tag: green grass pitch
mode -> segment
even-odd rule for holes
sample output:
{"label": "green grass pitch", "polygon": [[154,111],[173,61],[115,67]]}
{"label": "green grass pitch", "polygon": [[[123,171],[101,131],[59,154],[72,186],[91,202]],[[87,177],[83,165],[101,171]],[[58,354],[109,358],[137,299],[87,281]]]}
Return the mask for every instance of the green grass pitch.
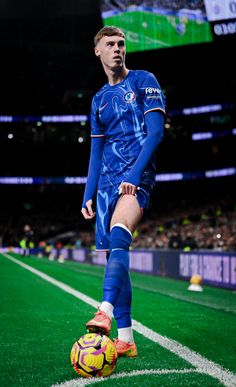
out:
{"label": "green grass pitch", "polygon": [[127,52],[131,52],[147,50],[192,44],[197,43],[204,43],[213,41],[209,23],[206,21],[199,21],[173,16],[160,15],[149,12],[143,12],[131,11],[118,14],[114,16],[108,17],[103,20],[104,25],[115,25],[123,29],[126,34],[126,40]]}
{"label": "green grass pitch", "polygon": [[[134,334],[139,353],[138,357],[134,359],[119,358],[113,375],[105,379],[90,380],[79,377],[72,368],[69,358],[71,348],[76,339],[85,334],[85,323],[93,314],[101,299],[104,268],[82,264],[70,261],[61,263],[44,258],[30,257],[21,257],[15,254],[0,254],[0,272],[1,284],[0,307],[0,333],[1,341],[0,364],[0,386],[31,386],[29,387],[63,385],[68,387],[89,385],[114,386],[139,386],[143,383],[147,386],[192,386],[197,387],[236,386],[236,292],[205,286],[202,293],[189,292],[187,282],[132,273]],[[92,302],[77,298],[77,294],[87,295]],[[113,321],[112,339],[118,335]]]}

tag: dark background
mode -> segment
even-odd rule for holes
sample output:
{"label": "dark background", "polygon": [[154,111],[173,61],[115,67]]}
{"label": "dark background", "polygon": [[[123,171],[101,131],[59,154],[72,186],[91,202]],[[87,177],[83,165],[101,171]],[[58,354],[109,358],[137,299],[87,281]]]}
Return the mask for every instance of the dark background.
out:
{"label": "dark background", "polygon": [[[93,36],[103,26],[100,14],[99,0],[70,0],[26,1],[6,0],[0,2],[0,48],[1,52],[0,71],[0,115],[89,114],[92,95],[107,81],[101,65],[93,53]],[[175,109],[210,104],[226,103],[231,107],[216,117],[202,115],[198,117],[174,117],[170,123],[170,130],[166,130],[166,137],[159,150],[159,171],[192,170],[234,165],[234,151],[235,141],[230,138],[218,142],[194,144],[188,138],[192,131],[232,129],[235,125],[236,80],[233,56],[236,41],[235,36],[224,36],[216,42],[127,54],[127,68],[147,69],[156,75],[167,97],[167,118]],[[82,128],[80,124],[37,125],[22,123],[0,124],[0,176],[51,175],[55,176],[72,175],[86,175],[89,150],[89,124]],[[77,139],[81,133],[85,141],[80,145]],[[12,140],[7,139],[10,132],[15,136]]]}
{"label": "dark background", "polygon": [[[100,14],[99,1],[91,0],[33,0],[29,1],[4,0],[0,1],[0,115],[38,116],[68,114],[89,114],[92,95],[107,81],[99,60],[95,57],[93,47],[93,38],[97,31],[103,26]],[[228,135],[231,130],[236,127],[236,83],[234,54],[236,41],[235,36],[223,36],[215,42],[127,54],[127,68],[149,70],[156,75],[166,95],[167,101],[167,124],[165,137],[157,152],[158,166],[158,173],[186,171],[201,171],[235,166],[235,136]],[[79,124],[43,124],[37,127],[36,123],[19,122],[6,124],[0,122],[0,176],[86,176],[88,166],[90,143],[90,129],[88,122],[84,127]],[[9,230],[12,223],[20,226],[34,215],[46,213],[54,219],[57,213],[66,230],[66,222],[73,218],[78,228],[80,209],[84,186],[44,186],[0,186],[1,201],[0,206],[2,228]],[[192,181],[188,180],[181,183],[159,183],[153,201],[158,209],[176,208],[182,199],[190,201],[190,205],[219,200],[234,193],[235,177],[228,178]],[[181,115],[182,108],[204,105],[208,104],[223,104],[224,108],[220,112],[186,116]],[[194,142],[190,139],[192,132],[203,132],[214,131],[220,134],[212,140]],[[78,136],[83,136],[83,143],[78,143]],[[8,138],[9,133],[13,134],[13,139]]]}
{"label": "dark background", "polygon": [[[1,59],[1,90],[0,94],[1,114],[48,114],[84,111],[89,108],[85,102],[85,107],[80,103],[68,104],[68,95],[70,91],[82,90],[94,93],[106,80],[101,67],[93,52],[93,36],[103,26],[100,14],[99,1],[93,0],[55,0],[41,1],[35,0],[29,1],[3,0],[0,4],[0,37]],[[235,63],[233,59],[233,48],[236,42],[235,37],[226,36],[216,42],[208,43],[136,53],[127,55],[127,66],[131,68],[144,68],[154,72],[158,78],[167,95],[169,109],[186,106],[213,103],[217,103],[235,98],[236,81],[235,72]]]}

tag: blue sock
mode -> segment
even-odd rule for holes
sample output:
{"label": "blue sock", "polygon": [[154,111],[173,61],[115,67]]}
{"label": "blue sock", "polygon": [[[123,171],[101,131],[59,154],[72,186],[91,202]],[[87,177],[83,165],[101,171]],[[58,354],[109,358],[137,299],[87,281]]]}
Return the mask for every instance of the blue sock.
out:
{"label": "blue sock", "polygon": [[[114,308],[113,313],[115,319],[117,324],[117,328],[124,328],[132,326],[131,310],[132,300],[132,291],[130,277],[128,272],[127,276],[124,280],[123,286],[121,290],[117,301]],[[109,259],[109,254],[107,254],[107,262]]]}
{"label": "blue sock", "polygon": [[126,282],[129,275],[129,247],[132,240],[132,236],[128,229],[124,225],[117,224],[112,227],[110,241],[110,253],[108,261],[105,272],[104,280],[103,293],[103,300],[108,302],[115,306],[120,294],[123,287]]}
{"label": "blue sock", "polygon": [[117,328],[124,328],[132,326],[131,312],[132,296],[132,292],[130,278],[128,274],[127,277],[124,281],[123,287],[120,293],[117,301],[114,308],[113,313],[117,324]]}

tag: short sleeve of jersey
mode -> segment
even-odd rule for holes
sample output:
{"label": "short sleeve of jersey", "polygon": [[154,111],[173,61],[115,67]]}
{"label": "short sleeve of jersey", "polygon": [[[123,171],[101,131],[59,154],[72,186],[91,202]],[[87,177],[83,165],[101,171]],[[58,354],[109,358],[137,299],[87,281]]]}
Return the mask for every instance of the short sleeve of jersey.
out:
{"label": "short sleeve of jersey", "polygon": [[140,89],[142,96],[144,108],[144,114],[148,113],[149,111],[153,111],[158,110],[164,113],[165,115],[166,100],[164,95],[158,82],[156,78],[152,73],[143,70],[142,75],[140,81]]}
{"label": "short sleeve of jersey", "polygon": [[95,97],[94,97],[92,101],[91,112],[91,137],[103,137],[104,135],[104,130],[101,122],[99,118],[99,113]]}

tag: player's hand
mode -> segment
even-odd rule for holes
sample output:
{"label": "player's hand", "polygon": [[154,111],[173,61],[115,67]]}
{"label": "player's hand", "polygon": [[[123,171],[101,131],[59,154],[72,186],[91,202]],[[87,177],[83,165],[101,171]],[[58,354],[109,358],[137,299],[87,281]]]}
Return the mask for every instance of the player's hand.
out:
{"label": "player's hand", "polygon": [[96,214],[93,210],[92,206],[93,202],[91,199],[86,202],[86,208],[82,208],[81,211],[81,212],[85,219],[89,220],[94,218]]}
{"label": "player's hand", "polygon": [[128,182],[122,182],[119,187],[119,193],[123,195],[127,194],[130,195],[135,195],[137,190],[137,186],[134,185]]}

